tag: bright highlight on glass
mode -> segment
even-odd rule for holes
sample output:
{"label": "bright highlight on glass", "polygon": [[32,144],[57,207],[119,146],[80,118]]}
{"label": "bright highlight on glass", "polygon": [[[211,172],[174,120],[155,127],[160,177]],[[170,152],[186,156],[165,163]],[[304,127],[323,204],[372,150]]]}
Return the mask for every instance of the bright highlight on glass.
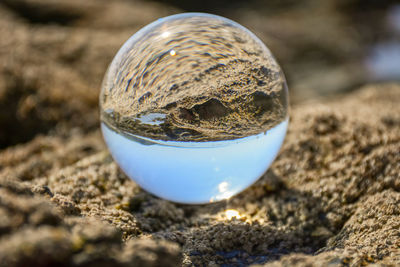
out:
{"label": "bright highlight on glass", "polygon": [[100,100],[103,135],[113,157],[125,173],[147,191],[168,200],[184,203],[204,203],[222,200],[233,196],[253,183],[265,172],[276,156],[284,139],[288,123],[287,108],[288,104],[286,83],[280,67],[264,44],[252,33],[237,23],[222,17],[199,13],[185,13],[164,18],[151,23],[132,36],[123,46],[112,61],[104,78]]}

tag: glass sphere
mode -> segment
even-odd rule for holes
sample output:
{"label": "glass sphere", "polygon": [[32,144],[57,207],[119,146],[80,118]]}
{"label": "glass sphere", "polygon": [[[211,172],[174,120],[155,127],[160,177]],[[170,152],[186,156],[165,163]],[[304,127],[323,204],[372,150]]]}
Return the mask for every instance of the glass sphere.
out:
{"label": "glass sphere", "polygon": [[276,156],[283,141],[288,123],[288,93],[285,79],[280,67],[266,46],[252,33],[241,25],[223,17],[200,13],[184,13],[160,19],[146,26],[132,36],[120,49],[111,63],[104,78],[100,98],[102,132],[112,156],[126,174],[148,192],[172,201],[184,203],[204,203],[226,199],[243,190],[254,182],[265,172]]}

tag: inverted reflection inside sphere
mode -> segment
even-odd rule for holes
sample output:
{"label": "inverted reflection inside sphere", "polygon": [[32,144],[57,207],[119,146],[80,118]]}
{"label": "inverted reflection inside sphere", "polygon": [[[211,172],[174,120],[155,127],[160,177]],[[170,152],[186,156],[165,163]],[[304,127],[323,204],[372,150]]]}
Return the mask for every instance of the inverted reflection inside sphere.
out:
{"label": "inverted reflection inside sphere", "polygon": [[102,129],[105,140],[114,158],[126,174],[146,190],[156,195],[173,201],[185,203],[203,203],[228,198],[254,183],[267,169],[277,154],[285,136],[287,125],[287,91],[285,79],[278,64],[264,44],[252,33],[233,21],[214,15],[195,13],[188,13],[172,16],[155,21],[134,34],[123,46],[112,61],[105,76],[100,97]]}

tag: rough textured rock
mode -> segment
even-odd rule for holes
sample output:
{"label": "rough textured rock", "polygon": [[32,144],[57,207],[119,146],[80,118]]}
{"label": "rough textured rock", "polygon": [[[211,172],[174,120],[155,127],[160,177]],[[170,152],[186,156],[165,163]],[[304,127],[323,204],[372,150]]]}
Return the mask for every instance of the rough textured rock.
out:
{"label": "rough textured rock", "polygon": [[[175,266],[184,265],[217,266],[223,264],[238,266],[257,264],[269,266],[396,266],[400,265],[400,99],[400,84],[371,85],[328,100],[313,100],[293,105],[288,135],[279,156],[270,169],[255,185],[228,201],[202,206],[179,205],[159,199],[145,192],[125,176],[113,161],[104,145],[99,131],[97,106],[100,83],[107,64],[121,44],[136,30],[156,18],[180,10],[170,4],[189,9],[188,5],[177,1],[160,4],[147,1],[71,1],[25,0],[0,2],[0,34],[8,38],[0,38],[0,189],[0,266]],[[235,10],[235,5],[243,5],[235,0],[230,8],[225,8],[227,1],[213,1],[220,14],[234,18],[256,32],[284,62],[283,66],[293,81],[292,94],[303,94],[298,88],[310,87],[303,95],[310,96],[317,84],[328,90],[348,88],[360,81],[357,73],[347,70],[359,56],[362,40],[346,27],[351,22],[345,18],[360,1],[309,1],[314,4],[308,8],[296,10],[290,1],[270,1],[274,11],[268,11],[269,16],[260,16],[268,8]],[[306,16],[310,8],[326,19],[326,27],[316,23],[316,16]],[[321,37],[327,26],[331,34],[325,39]],[[315,50],[328,62],[319,62]],[[364,8],[371,10],[376,6],[371,2]],[[284,28],[287,32],[275,33],[277,28]]]}
{"label": "rough textured rock", "polygon": [[[171,203],[154,197],[143,191],[122,173],[104,148],[97,130],[84,138],[77,130],[67,138],[58,138],[50,136],[37,138],[28,144],[7,149],[0,153],[1,171],[1,223],[0,256],[7,264],[16,266],[37,260],[38,265],[61,262],[65,264],[82,266],[97,263],[121,265],[135,262],[146,265],[169,264],[174,265],[182,260],[182,265],[265,263],[272,266],[341,265],[345,264],[356,265],[371,263],[399,265],[400,241],[399,231],[400,205],[400,149],[399,118],[400,85],[375,85],[361,89],[357,92],[330,102],[309,102],[292,108],[292,117],[288,135],[280,155],[271,168],[255,185],[228,201],[204,206],[188,206]],[[228,219],[225,212],[228,208],[236,210],[241,218]]]}
{"label": "rough textured rock", "polygon": [[0,211],[1,215],[0,228],[0,266],[110,266],[175,266],[180,263],[180,251],[178,246],[167,241],[141,240],[132,240],[123,244],[121,233],[118,229],[90,216],[82,217],[65,211],[65,202],[55,201],[56,205],[50,203],[56,198],[42,197],[35,195],[29,187],[2,178],[0,182]]}

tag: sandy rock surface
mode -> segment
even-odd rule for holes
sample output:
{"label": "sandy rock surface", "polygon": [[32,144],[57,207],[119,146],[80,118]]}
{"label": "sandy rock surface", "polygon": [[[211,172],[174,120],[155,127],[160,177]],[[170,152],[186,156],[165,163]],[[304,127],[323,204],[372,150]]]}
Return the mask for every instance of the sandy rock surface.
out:
{"label": "sandy rock surface", "polygon": [[[66,138],[48,136],[37,137],[28,144],[5,149],[0,155],[0,207],[1,217],[0,262],[16,266],[33,262],[43,265],[57,263],[80,266],[101,262],[121,266],[132,264],[155,266],[162,261],[173,266],[181,262],[185,265],[220,264],[245,265],[255,263],[265,263],[273,266],[342,264],[359,265],[369,263],[400,264],[400,167],[399,162],[400,154],[400,109],[397,104],[400,99],[400,85],[384,85],[364,88],[344,98],[324,103],[308,103],[292,107],[292,117],[288,135],[280,155],[271,168],[256,184],[239,195],[225,202],[201,206],[179,205],[156,198],[143,191],[122,173],[108,153],[97,129],[85,135],[75,130]],[[228,209],[236,210],[241,218],[228,219],[225,214]]]}
{"label": "sandy rock surface", "polygon": [[[98,95],[102,77],[109,62],[122,43],[138,29],[156,18],[181,11],[184,6],[146,1],[60,1],[57,5],[47,0],[6,0],[0,3],[0,190],[0,266],[220,266],[245,266],[253,264],[269,266],[396,266],[400,265],[400,107],[400,85],[394,84],[364,86],[351,93],[324,100],[311,100],[293,105],[288,135],[279,156],[268,171],[255,185],[228,201],[202,206],[179,205],[159,199],[143,191],[120,170],[105,147],[99,130]],[[272,14],[265,20],[250,10],[239,11],[224,9],[227,14],[255,31],[283,61],[283,69],[288,69],[295,88],[312,85],[320,76],[310,82],[298,78],[293,70],[305,71],[310,60],[302,61],[300,55],[312,48],[319,47],[343,64],[347,55],[357,51],[357,40],[349,32],[337,30],[348,21],[331,10],[327,3],[315,6],[321,16],[327,16],[332,33],[327,40],[315,38],[324,29],[317,27],[309,34],[300,34],[306,25],[316,25],[306,19],[297,20],[294,11],[289,9],[279,15]],[[327,83],[326,88],[340,88],[340,83],[358,84],[357,71],[351,73],[344,67],[337,76],[333,75],[335,67],[330,65],[333,83]],[[268,39],[278,21],[286,24],[284,37],[299,36],[296,44],[277,38]],[[226,210],[233,210],[237,217],[230,218]],[[304,52],[291,49],[300,45]],[[300,59],[291,65],[292,58]],[[292,89],[295,96],[301,91]]]}

